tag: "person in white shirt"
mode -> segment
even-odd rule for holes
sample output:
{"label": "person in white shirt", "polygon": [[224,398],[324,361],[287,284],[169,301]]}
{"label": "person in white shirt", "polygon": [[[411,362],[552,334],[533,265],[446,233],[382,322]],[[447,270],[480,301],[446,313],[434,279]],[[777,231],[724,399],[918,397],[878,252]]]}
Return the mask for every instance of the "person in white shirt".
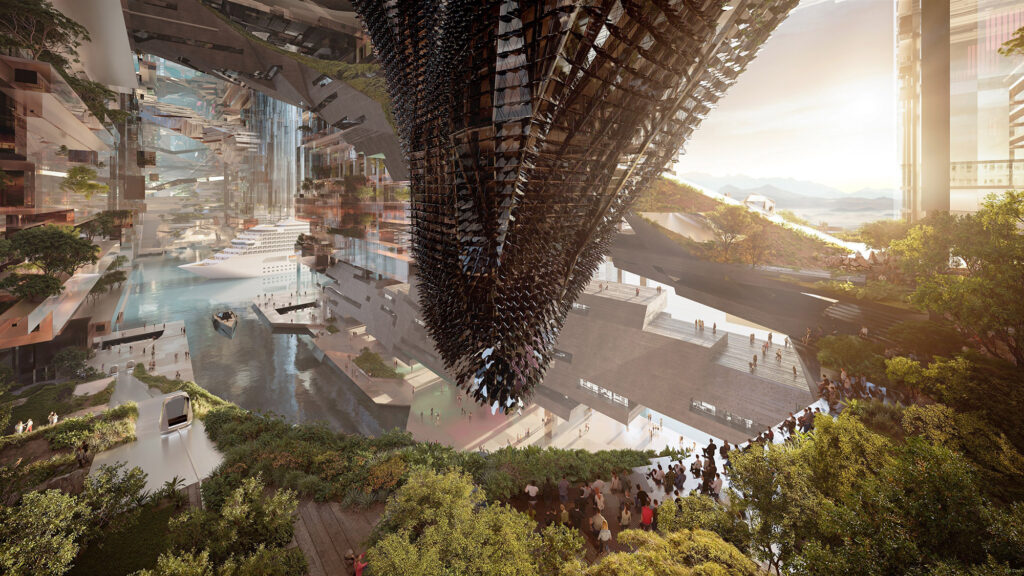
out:
{"label": "person in white shirt", "polygon": [[723,481],[720,473],[716,473],[715,478],[712,484],[713,497],[717,501],[719,498],[723,485]]}
{"label": "person in white shirt", "polygon": [[537,502],[537,496],[539,492],[539,488],[531,481],[525,487],[524,491],[528,496],[531,507],[535,506]]}

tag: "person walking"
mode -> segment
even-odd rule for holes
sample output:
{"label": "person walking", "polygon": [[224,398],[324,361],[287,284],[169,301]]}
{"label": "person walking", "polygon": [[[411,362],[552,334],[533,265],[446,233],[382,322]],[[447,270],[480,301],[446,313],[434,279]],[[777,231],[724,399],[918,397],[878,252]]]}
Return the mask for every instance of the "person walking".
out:
{"label": "person walking", "polygon": [[568,503],[568,496],[570,484],[565,475],[563,475],[557,486],[558,489],[559,499],[562,504]]}
{"label": "person walking", "polygon": [[605,496],[601,492],[600,488],[595,488],[594,498],[595,506],[599,512],[603,512],[605,505]]}
{"label": "person walking", "polygon": [[524,492],[528,495],[528,499],[531,509],[535,508],[537,501],[537,496],[539,492],[539,488],[531,481],[525,486]]}
{"label": "person walking", "polygon": [[627,503],[623,502],[621,506],[618,520],[620,526],[620,530],[624,529],[628,529],[631,525],[631,512],[629,507]]}
{"label": "person walking", "polygon": [[607,525],[607,522],[599,510],[591,517],[592,534],[596,539],[599,535],[601,530]]}
{"label": "person walking", "polygon": [[570,516],[569,512],[566,508],[564,503],[560,505],[560,516],[559,514],[560,523],[564,526],[569,526],[570,520]]}
{"label": "person walking", "polygon": [[601,553],[607,553],[610,551],[609,544],[612,536],[607,521],[604,521],[601,529],[598,534],[598,540],[601,544]]}
{"label": "person walking", "polygon": [[641,513],[640,526],[642,530],[651,530],[654,517],[654,513],[653,510],[649,504],[645,504],[641,509]]}

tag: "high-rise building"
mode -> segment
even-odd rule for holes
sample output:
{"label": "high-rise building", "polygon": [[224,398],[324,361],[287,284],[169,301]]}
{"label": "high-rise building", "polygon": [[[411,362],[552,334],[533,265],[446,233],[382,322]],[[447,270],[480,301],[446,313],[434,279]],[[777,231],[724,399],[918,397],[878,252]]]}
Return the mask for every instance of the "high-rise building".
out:
{"label": "high-rise building", "polygon": [[510,411],[542,378],[566,315],[591,278],[634,197],[675,158],[701,121],[757,54],[759,47],[798,2],[680,1],[606,3],[489,1],[366,0],[355,2],[386,73],[398,130],[410,167],[413,244],[424,320],[449,371],[477,400]]}
{"label": "high-rise building", "polygon": [[1020,151],[1024,148],[1024,57],[1000,55],[999,49],[1024,23],[1024,5],[1014,0],[898,0],[897,5],[897,67],[900,86],[901,151],[903,216],[914,221],[935,211],[974,212],[988,194],[1024,186],[1024,160]]}

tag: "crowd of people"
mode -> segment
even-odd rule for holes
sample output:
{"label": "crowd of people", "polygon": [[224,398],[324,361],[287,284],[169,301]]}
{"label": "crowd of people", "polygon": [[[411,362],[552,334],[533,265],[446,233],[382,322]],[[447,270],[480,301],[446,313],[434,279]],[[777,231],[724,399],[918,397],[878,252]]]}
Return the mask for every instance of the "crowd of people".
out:
{"label": "crowd of people", "polygon": [[838,413],[841,402],[856,399],[885,401],[889,400],[907,404],[909,399],[898,391],[871,385],[865,375],[849,375],[844,368],[836,378],[831,379],[823,373],[818,385],[818,395],[827,402],[831,413]]}

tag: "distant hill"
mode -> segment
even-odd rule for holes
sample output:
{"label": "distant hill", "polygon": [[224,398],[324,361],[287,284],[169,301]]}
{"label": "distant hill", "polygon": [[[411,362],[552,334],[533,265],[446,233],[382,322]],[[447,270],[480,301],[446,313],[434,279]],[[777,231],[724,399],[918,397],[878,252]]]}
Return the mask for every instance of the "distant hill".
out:
{"label": "distant hill", "polygon": [[808,181],[785,178],[758,178],[742,175],[720,176],[713,176],[701,173],[688,173],[679,176],[682,179],[719,192],[722,187],[729,186],[745,190],[769,186],[782,190],[786,190],[799,195],[823,198],[836,198],[848,195],[838,189],[822,184]]}
{"label": "distant hill", "polygon": [[845,193],[835,188],[817,183],[786,178],[755,178],[741,175],[720,177],[697,173],[681,175],[681,179],[739,200],[746,198],[749,194],[761,194],[775,201],[777,210],[788,210],[816,224],[826,222],[831,225],[854,229],[861,224],[875,220],[893,218],[897,195],[897,190],[868,188],[852,193]]}
{"label": "distant hill", "polygon": [[891,211],[893,204],[893,196],[885,196],[865,197],[854,194],[845,194],[840,197],[831,198],[815,197],[796,193],[769,185],[748,189],[743,189],[730,185],[726,185],[718,189],[719,192],[741,201],[751,194],[759,194],[767,197],[775,201],[777,209],[785,210],[816,209],[814,210],[830,209],[843,212],[858,211],[873,211],[880,212]]}

